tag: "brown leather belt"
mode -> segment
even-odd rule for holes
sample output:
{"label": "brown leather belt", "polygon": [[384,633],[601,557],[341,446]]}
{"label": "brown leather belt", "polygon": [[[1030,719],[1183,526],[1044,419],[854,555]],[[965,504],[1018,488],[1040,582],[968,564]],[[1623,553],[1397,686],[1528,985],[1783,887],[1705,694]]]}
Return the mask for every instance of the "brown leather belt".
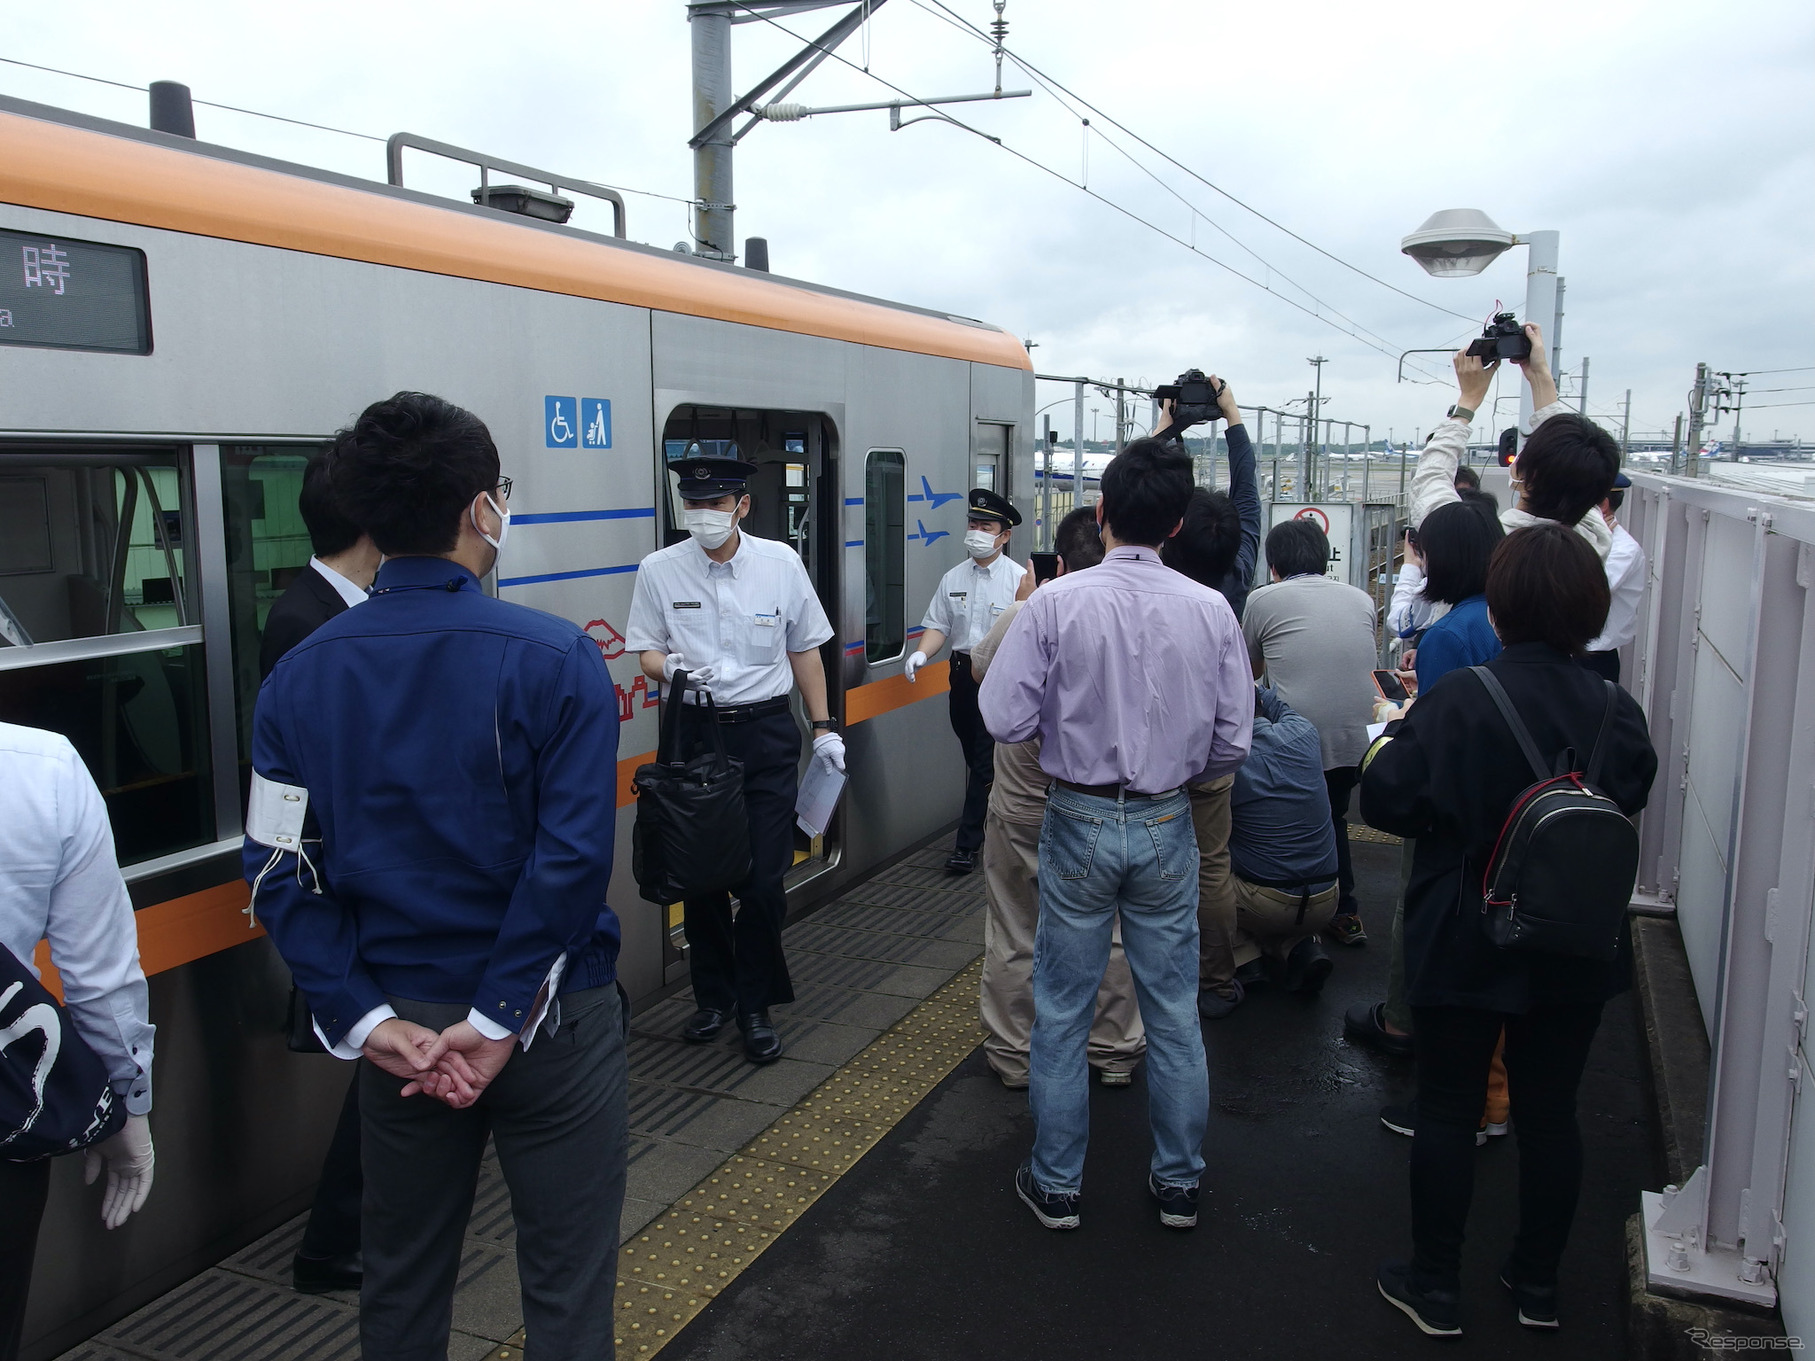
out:
{"label": "brown leather belt", "polygon": [[1169,798],[1178,793],[1178,788],[1151,794],[1137,792],[1121,784],[1086,785],[1056,778],[1052,783],[1074,792],[1112,800],[1120,798],[1127,800],[1159,800]]}

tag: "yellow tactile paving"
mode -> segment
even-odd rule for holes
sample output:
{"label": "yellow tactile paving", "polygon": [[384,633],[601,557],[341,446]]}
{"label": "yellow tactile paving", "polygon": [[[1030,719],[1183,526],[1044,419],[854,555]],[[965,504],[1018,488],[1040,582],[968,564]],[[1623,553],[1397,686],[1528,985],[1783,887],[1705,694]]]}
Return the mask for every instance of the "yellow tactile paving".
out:
{"label": "yellow tactile paving", "polygon": [[940,988],[620,1249],[616,1342],[621,1357],[642,1359],[660,1350],[742,1270],[961,1062],[984,1037],[977,1013],[981,962],[977,960]]}

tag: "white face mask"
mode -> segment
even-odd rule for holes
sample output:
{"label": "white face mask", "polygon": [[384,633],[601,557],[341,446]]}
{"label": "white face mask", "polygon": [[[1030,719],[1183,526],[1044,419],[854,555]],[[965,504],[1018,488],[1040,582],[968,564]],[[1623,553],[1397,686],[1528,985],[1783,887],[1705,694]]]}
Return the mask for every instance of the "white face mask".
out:
{"label": "white face mask", "polygon": [[508,507],[500,507],[490,493],[482,493],[488,505],[499,518],[500,525],[496,539],[485,532],[478,522],[475,507],[469,507],[469,512],[474,528],[486,542],[500,553],[507,539],[510,525],[510,513]]}
{"label": "white face mask", "polygon": [[972,529],[967,532],[963,541],[965,548],[971,557],[981,560],[996,552],[999,547],[996,534]]}
{"label": "white face mask", "polygon": [[727,541],[735,528],[738,518],[736,512],[689,508],[684,510],[684,525],[690,536],[706,550],[715,550]]}

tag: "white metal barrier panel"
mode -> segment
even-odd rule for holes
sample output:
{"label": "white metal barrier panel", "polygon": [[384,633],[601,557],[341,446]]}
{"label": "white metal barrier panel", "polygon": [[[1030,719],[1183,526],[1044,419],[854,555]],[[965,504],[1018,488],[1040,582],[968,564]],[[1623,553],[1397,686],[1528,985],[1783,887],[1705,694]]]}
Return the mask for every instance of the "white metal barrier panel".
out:
{"label": "white metal barrier panel", "polygon": [[1790,1335],[1815,1333],[1815,1110],[1807,1109],[1812,1077],[1805,1042],[1811,982],[1811,916],[1815,901],[1815,505],[1692,481],[1634,472],[1622,519],[1645,549],[1649,563],[1647,595],[1623,674],[1648,715],[1660,771],[1641,825],[1640,902],[1676,912],[1713,1054],[1703,1163],[1685,1185],[1643,1197],[1651,1284],[1782,1308]]}

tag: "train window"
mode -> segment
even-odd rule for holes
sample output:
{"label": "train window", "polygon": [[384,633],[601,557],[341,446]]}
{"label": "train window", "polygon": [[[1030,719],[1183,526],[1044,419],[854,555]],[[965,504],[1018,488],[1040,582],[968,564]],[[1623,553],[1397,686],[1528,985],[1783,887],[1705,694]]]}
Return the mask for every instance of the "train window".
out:
{"label": "train window", "polygon": [[196,539],[186,463],[172,450],[90,452],[31,449],[0,453],[0,720],[48,729],[68,737],[94,776],[107,804],[121,862],[129,864],[212,842],[216,836],[203,648],[192,564]]}
{"label": "train window", "polygon": [[236,718],[242,786],[249,771],[251,723],[260,680],[259,655],[264,625],[271,606],[310,561],[311,544],[298,507],[304,469],[313,446],[265,446],[224,446],[221,457]]}
{"label": "train window", "polygon": [[198,622],[189,562],[191,539],[186,491],[175,453],[45,454],[8,455],[0,464],[0,646],[23,646],[187,626]]}
{"label": "train window", "polygon": [[865,516],[866,660],[873,663],[900,656],[905,646],[905,458],[901,451],[873,450],[867,456],[865,482]]}

